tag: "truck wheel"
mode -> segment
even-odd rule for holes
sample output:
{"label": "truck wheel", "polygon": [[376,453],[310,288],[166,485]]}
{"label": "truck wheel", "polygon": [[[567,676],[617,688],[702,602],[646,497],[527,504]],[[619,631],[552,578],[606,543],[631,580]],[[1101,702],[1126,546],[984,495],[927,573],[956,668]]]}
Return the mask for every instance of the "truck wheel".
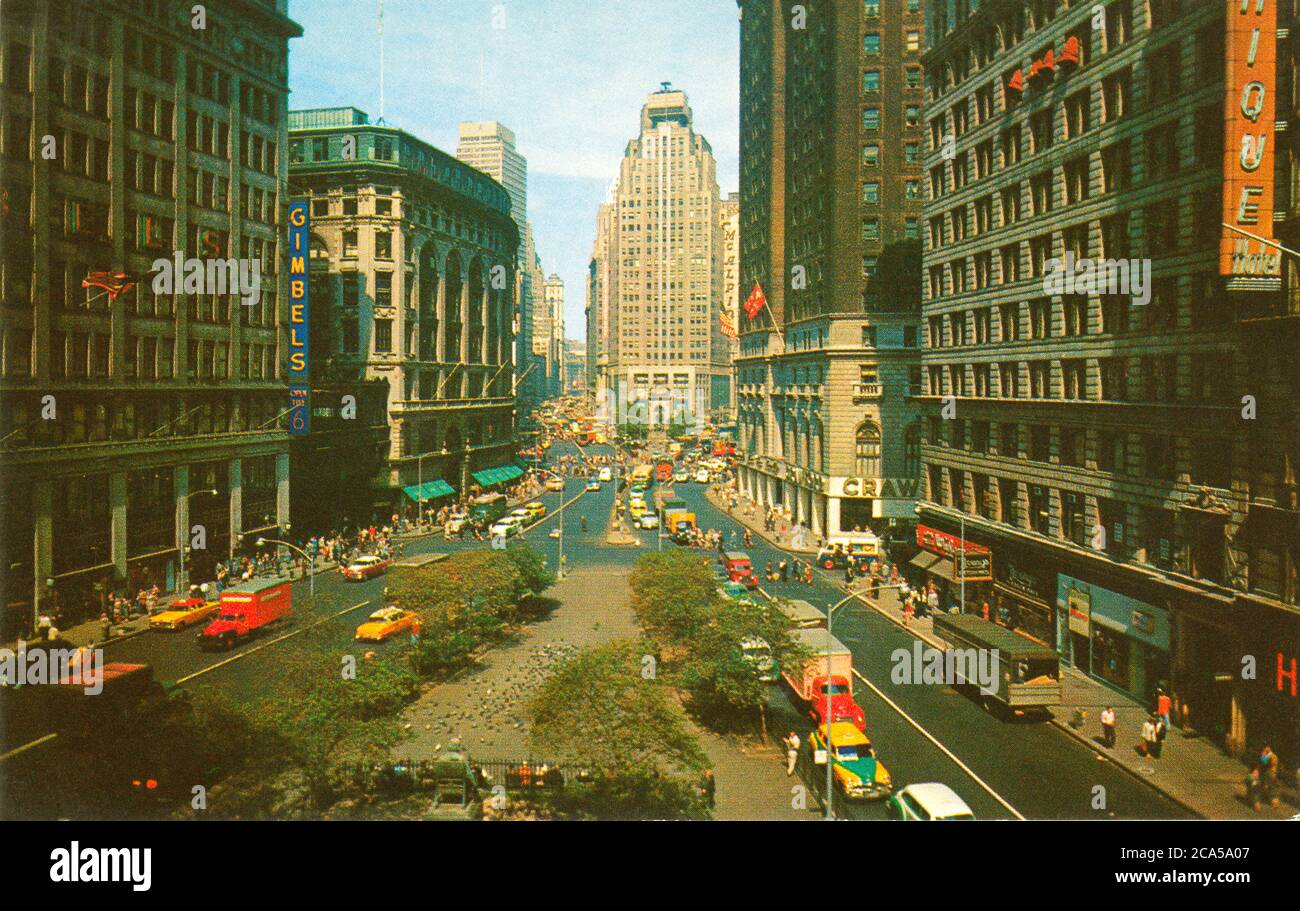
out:
{"label": "truck wheel", "polygon": [[236,643],[236,636],[228,634],[224,637],[223,644],[225,649],[229,651],[233,649]]}

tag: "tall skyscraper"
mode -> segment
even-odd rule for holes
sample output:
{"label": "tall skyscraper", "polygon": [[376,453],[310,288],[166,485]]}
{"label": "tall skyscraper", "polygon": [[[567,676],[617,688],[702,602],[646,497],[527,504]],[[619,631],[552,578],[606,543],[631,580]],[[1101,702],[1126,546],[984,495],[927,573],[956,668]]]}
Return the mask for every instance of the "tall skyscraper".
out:
{"label": "tall skyscraper", "polygon": [[547,397],[555,397],[561,394],[563,386],[564,354],[564,311],[565,289],[563,280],[554,273],[547,277],[543,286],[544,306],[547,314],[546,341]]}
{"label": "tall skyscraper", "polygon": [[[1271,112],[1295,109],[1297,88],[1281,36],[1297,26],[1288,5],[1273,3],[1128,3],[1092,4],[984,4],[970,12],[960,3],[930,0],[927,67],[930,90],[924,303],[925,494],[919,531],[937,552],[934,572],[955,602],[958,575],[967,561],[966,600],[989,603],[994,620],[1053,646],[1065,662],[1145,702],[1159,685],[1173,694],[1175,719],[1225,744],[1286,743],[1297,761],[1299,712],[1294,671],[1300,640],[1297,588],[1300,530],[1296,477],[1300,437],[1300,317],[1295,256],[1267,244],[1297,247],[1297,210],[1278,190],[1296,183],[1296,145]],[[1257,676],[1240,673],[1247,655],[1260,663]]]}
{"label": "tall skyscraper", "polygon": [[722,298],[719,199],[714,155],[706,138],[695,132],[686,94],[665,86],[650,95],[642,109],[639,135],[627,144],[606,218],[599,212],[597,250],[604,249],[610,263],[608,331],[601,339],[605,389],[613,401],[615,420],[657,424],[702,422],[728,406],[730,371],[717,319]]}
{"label": "tall skyscraper", "polygon": [[[492,177],[506,189],[511,202],[511,214],[522,240],[530,229],[527,214],[527,160],[517,151],[515,133],[497,121],[460,122],[456,157]],[[529,370],[531,364],[534,293],[531,271],[526,260],[528,244],[520,242],[514,304],[516,335],[515,369],[516,377],[524,377],[516,388],[516,410],[521,421],[526,421],[540,400],[540,387],[535,383]]]}
{"label": "tall skyscraper", "polygon": [[[287,15],[287,2],[206,4],[207,30],[198,31],[154,2],[38,2],[7,0],[0,15],[4,99],[0,299],[3,305],[0,374],[0,509],[0,605],[13,608],[0,617],[0,639],[11,641],[35,610],[61,609],[67,625],[98,616],[110,591],[135,591],[154,583],[169,591],[229,556],[243,533],[275,528],[289,520],[289,443],[286,435],[287,273],[281,270],[286,194],[287,41],[303,32]],[[255,259],[261,290],[255,298],[233,293],[182,293],[181,281],[155,292],[151,264],[176,257],[211,262]]]}
{"label": "tall skyscraper", "polygon": [[788,5],[774,0],[741,0],[740,294],[740,351],[736,360],[742,489],[763,504],[782,508],[818,536],[869,530],[902,534],[910,529],[920,468],[920,427],[911,395],[919,390],[919,274],[923,122],[922,37],[924,23],[919,0],[817,0],[802,5],[804,16],[792,18]]}

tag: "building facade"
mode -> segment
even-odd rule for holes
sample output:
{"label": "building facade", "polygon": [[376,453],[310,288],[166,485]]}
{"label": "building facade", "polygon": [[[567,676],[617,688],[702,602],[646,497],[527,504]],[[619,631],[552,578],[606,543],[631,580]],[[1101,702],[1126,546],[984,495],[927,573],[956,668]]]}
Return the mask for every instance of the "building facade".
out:
{"label": "building facade", "polygon": [[[271,529],[289,522],[289,454],[285,430],[286,278],[280,264],[286,173],[287,42],[301,33],[282,2],[208,3],[206,29],[191,28],[188,6],[163,0],[48,3],[7,1],[0,22],[0,149],[4,164],[0,190],[4,243],[0,289],[3,360],[0,364],[0,453],[3,635],[9,639],[37,612],[59,608],[66,624],[98,615],[108,594],[152,585],[171,591],[231,555],[242,533]],[[254,300],[237,294],[155,290],[153,263],[183,259],[255,261],[261,290]],[[90,273],[104,273],[105,284],[82,287]]]}
{"label": "building facade", "polygon": [[956,536],[992,557],[984,589],[995,620],[1055,647],[1064,662],[1143,700],[1167,686],[1176,700],[1175,722],[1206,733],[1233,750],[1270,740],[1286,762],[1297,762],[1296,654],[1300,649],[1300,611],[1297,607],[1297,321],[1296,260],[1266,243],[1297,245],[1295,139],[1270,112],[1294,109],[1296,92],[1279,32],[1295,25],[1277,3],[1114,2],[1109,4],[990,2],[968,11],[964,4],[931,0],[928,21],[925,296],[923,529]]}
{"label": "building facade", "polygon": [[[506,189],[511,201],[511,216],[522,239],[530,230],[527,215],[527,160],[517,151],[515,132],[496,121],[460,123],[456,157],[492,177]],[[538,385],[527,378],[521,380],[532,362],[533,290],[530,271],[526,266],[527,244],[522,241],[519,246],[514,299],[515,375],[517,380],[516,393],[516,416],[519,424],[527,424],[541,399]]]}
{"label": "building facade", "polygon": [[[738,192],[732,192],[720,201],[718,228],[719,232],[721,280],[722,284],[718,330],[722,337],[715,349],[718,360],[717,366],[730,370],[739,354],[739,338],[738,334],[740,294],[740,197]],[[736,419],[736,385],[733,381],[730,385],[725,421],[730,422]]]}
{"label": "building facade", "polygon": [[708,141],[695,131],[686,93],[670,89],[665,82],[663,89],[650,95],[642,109],[640,135],[628,142],[609,204],[597,216],[604,235],[597,242],[610,263],[608,328],[600,343],[605,364],[601,381],[617,423],[695,424],[727,410],[730,382],[727,352],[717,319],[721,303],[721,238],[716,164]]}
{"label": "building facade", "polygon": [[311,294],[317,312],[326,314],[331,323],[317,328],[335,341],[334,347],[311,355],[363,379],[386,381],[390,431],[386,488],[390,509],[414,512],[418,486],[440,480],[463,496],[480,483],[477,473],[511,463],[513,434],[513,343],[511,329],[518,237],[507,191],[492,178],[399,129],[369,124],[365,113],[350,107],[290,112],[290,175],[295,194],[311,200]]}
{"label": "building facade", "polygon": [[912,396],[919,391],[919,271],[924,87],[921,58],[924,16],[920,0],[825,0],[803,4],[798,16],[774,0],[740,0],[741,51],[740,277],[739,351],[735,361],[741,489],[765,506],[780,508],[818,537],[868,529],[902,538],[910,531],[920,473],[920,424]]}

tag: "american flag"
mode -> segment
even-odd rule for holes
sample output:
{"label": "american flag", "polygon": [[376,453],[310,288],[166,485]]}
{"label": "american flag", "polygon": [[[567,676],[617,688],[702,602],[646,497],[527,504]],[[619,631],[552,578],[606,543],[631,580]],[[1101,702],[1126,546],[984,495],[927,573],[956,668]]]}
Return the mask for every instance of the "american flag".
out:
{"label": "american flag", "polygon": [[719,312],[720,332],[729,339],[734,340],[738,337],[737,329],[734,321],[730,313],[725,308]]}

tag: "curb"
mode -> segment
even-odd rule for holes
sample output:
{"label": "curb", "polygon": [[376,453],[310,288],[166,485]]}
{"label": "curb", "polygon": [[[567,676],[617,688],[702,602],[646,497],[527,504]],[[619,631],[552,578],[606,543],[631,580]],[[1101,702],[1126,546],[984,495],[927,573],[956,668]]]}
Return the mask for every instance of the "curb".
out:
{"label": "curb", "polygon": [[[1049,723],[1059,730],[1087,746],[1092,752],[1105,757],[1108,762],[1184,809],[1201,819],[1207,819],[1204,813],[1160,786],[1136,770],[1098,751],[1087,735],[1079,733],[1062,721],[1053,716]],[[943,648],[943,643],[910,626],[904,624],[876,603],[863,595],[858,600],[904,631],[936,648]],[[792,555],[800,553],[784,546],[768,537],[765,532],[753,532],[777,549]],[[730,517],[729,513],[706,495],[708,502]],[[749,527],[745,522],[739,522],[743,527]]]}

